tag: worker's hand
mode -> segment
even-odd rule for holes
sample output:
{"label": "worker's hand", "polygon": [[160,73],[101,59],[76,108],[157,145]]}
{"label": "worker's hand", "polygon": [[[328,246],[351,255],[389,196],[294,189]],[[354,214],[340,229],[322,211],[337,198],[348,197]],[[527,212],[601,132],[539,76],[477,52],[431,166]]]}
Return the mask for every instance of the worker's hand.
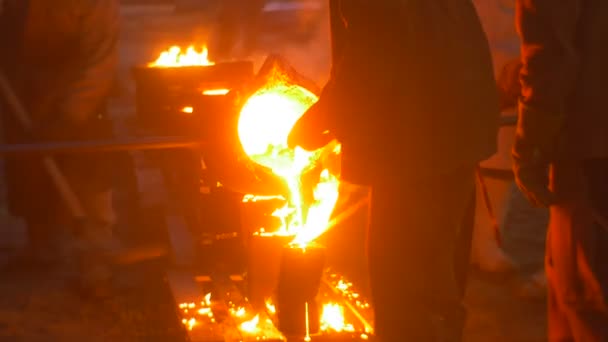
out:
{"label": "worker's hand", "polygon": [[305,113],[302,116],[296,123],[289,134],[287,143],[289,148],[294,148],[298,146],[307,151],[314,151],[325,146],[332,141],[334,137],[329,130],[329,126],[327,123],[327,113],[321,108],[325,107],[319,102],[317,102]]}
{"label": "worker's hand", "polygon": [[515,140],[512,152],[513,160],[513,170],[518,187],[533,205],[540,207],[548,207],[556,202],[556,197],[549,187],[549,167],[552,161],[563,122],[564,115],[544,113],[533,109],[524,104],[520,103],[519,108],[519,117]]}

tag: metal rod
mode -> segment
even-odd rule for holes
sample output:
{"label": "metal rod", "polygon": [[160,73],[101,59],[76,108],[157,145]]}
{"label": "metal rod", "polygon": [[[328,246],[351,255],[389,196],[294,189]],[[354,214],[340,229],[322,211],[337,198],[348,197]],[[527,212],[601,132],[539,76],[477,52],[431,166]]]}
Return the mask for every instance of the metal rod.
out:
{"label": "metal rod", "polygon": [[205,145],[205,142],[198,140],[179,137],[148,137],[146,138],[134,138],[107,140],[55,142],[28,144],[10,144],[0,145],[0,157],[4,155],[22,155],[26,154],[43,155],[72,154],[76,154],[98,152],[111,152],[122,151],[145,150],[171,149],[178,148],[197,148]]}

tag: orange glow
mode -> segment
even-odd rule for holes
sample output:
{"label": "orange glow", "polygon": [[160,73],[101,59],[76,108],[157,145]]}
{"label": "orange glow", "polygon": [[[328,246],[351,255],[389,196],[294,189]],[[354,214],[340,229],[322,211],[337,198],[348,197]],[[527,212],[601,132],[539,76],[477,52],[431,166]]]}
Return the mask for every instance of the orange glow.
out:
{"label": "orange glow", "polygon": [[210,96],[222,96],[228,94],[230,91],[230,89],[207,89],[202,92],[203,95]]}
{"label": "orange glow", "polygon": [[242,331],[244,331],[251,334],[255,334],[259,329],[260,318],[257,314],[252,320],[241,323],[240,327]]}
{"label": "orange glow", "polygon": [[173,46],[165,51],[164,50],[155,61],[148,64],[149,67],[172,68],[177,67],[200,66],[208,66],[216,64],[208,59],[208,50],[206,46],[202,46],[202,50],[198,51],[194,46],[190,46],[184,51],[178,46]]}
{"label": "orange glow", "polygon": [[194,112],[194,108],[189,106],[185,107],[183,107],[181,111],[184,113],[188,114],[192,114]]}
{"label": "orange glow", "polygon": [[354,331],[354,327],[350,324],[346,324],[344,313],[344,307],[338,304],[334,303],[326,303],[323,307],[321,318],[321,330],[326,331],[341,332],[346,331],[350,332]]}
{"label": "orange glow", "polygon": [[[276,69],[269,82],[256,92],[247,100],[240,113],[238,128],[239,138],[245,152],[253,161],[272,170],[275,174],[283,178],[288,185],[290,190],[285,207],[274,212],[273,216],[280,218],[283,226],[271,234],[294,236],[293,243],[303,246],[311,242],[328,229],[331,215],[338,198],[339,181],[336,175],[330,173],[328,169],[315,169],[326,149],[335,153],[339,153],[336,141],[317,151],[309,152],[299,148],[291,149],[287,147],[287,138],[296,122],[318,99],[316,95],[303,87],[289,83],[286,76]],[[318,182],[314,184],[303,184],[302,175],[307,172],[318,172]],[[306,200],[304,196],[307,192],[312,194],[312,199]],[[247,196],[244,201],[255,200],[255,196]]]}
{"label": "orange glow", "polygon": [[190,318],[192,319],[182,319],[182,324],[184,324],[187,328],[187,329],[191,331],[197,324],[197,322],[195,318]]}
{"label": "orange glow", "polygon": [[[204,300],[200,302],[200,306],[193,302],[187,303],[181,303],[177,306],[181,309],[182,319],[182,324],[190,331],[194,330],[199,324],[211,323],[215,323],[215,319],[212,311],[210,306],[211,304],[210,298],[211,294],[209,293],[204,296]],[[196,317],[192,316],[197,313]]]}
{"label": "orange glow", "polygon": [[265,301],[266,311],[271,315],[275,315],[276,313],[276,307],[273,302],[270,298]]}

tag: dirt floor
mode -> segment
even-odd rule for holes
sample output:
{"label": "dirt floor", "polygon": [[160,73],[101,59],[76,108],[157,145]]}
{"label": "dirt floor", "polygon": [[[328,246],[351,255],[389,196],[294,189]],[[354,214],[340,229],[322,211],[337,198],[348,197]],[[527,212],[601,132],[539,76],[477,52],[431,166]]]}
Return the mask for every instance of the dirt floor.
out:
{"label": "dirt floor", "polygon": [[[121,289],[113,299],[103,302],[90,302],[81,299],[73,293],[67,285],[73,273],[68,265],[49,269],[27,269],[11,267],[11,257],[20,250],[24,240],[23,226],[7,215],[3,199],[0,203],[0,263],[4,265],[0,271],[0,341],[184,341],[184,334],[174,314],[175,307],[169,294],[162,272],[162,264],[152,263],[119,270]],[[212,31],[209,13],[193,12],[174,13],[169,7],[128,6],[123,8],[124,16],[123,35],[121,43],[121,66],[118,98],[113,101],[113,113],[119,127],[133,112],[133,99],[134,87],[130,79],[130,66],[147,62],[168,45],[193,42],[204,43]],[[518,279],[490,279],[473,272],[470,281],[467,299],[469,315],[466,340],[471,342],[510,341],[532,342],[545,340],[544,300],[531,301],[520,299],[516,294]],[[299,71],[322,84],[326,78],[329,67],[328,39],[320,39],[287,43],[289,39],[285,32],[272,32],[263,37],[260,51],[253,57],[258,66],[268,51],[279,52],[286,56]],[[542,239],[542,222],[530,217],[519,218],[506,233],[511,252],[515,258],[527,264],[532,269],[540,264],[538,244],[518,244],[524,234],[533,240]],[[327,33],[327,25],[320,25],[317,37],[324,37]]]}

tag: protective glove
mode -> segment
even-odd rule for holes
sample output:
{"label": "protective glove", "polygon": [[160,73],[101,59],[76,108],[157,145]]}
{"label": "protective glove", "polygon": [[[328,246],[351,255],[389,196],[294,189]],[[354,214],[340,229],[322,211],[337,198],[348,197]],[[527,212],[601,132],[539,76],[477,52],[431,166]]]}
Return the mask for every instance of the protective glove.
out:
{"label": "protective glove", "polygon": [[521,93],[521,84],[519,80],[520,71],[522,66],[520,59],[515,59],[506,63],[503,67],[498,78],[497,84],[501,111],[502,111],[516,107]]}
{"label": "protective glove", "polygon": [[331,142],[334,138],[330,130],[330,126],[328,122],[328,114],[325,108],[324,103],[320,100],[308,109],[296,123],[289,134],[287,143],[289,148],[294,148],[298,146],[307,151],[314,151],[325,146]]}
{"label": "protective glove", "polygon": [[512,150],[513,164],[513,170],[518,187],[533,205],[540,207],[548,207],[556,202],[555,194],[549,189],[549,167],[553,159],[558,138],[563,125],[565,115],[561,114],[546,113],[532,108],[520,101],[519,106],[519,118],[514,145]]}

